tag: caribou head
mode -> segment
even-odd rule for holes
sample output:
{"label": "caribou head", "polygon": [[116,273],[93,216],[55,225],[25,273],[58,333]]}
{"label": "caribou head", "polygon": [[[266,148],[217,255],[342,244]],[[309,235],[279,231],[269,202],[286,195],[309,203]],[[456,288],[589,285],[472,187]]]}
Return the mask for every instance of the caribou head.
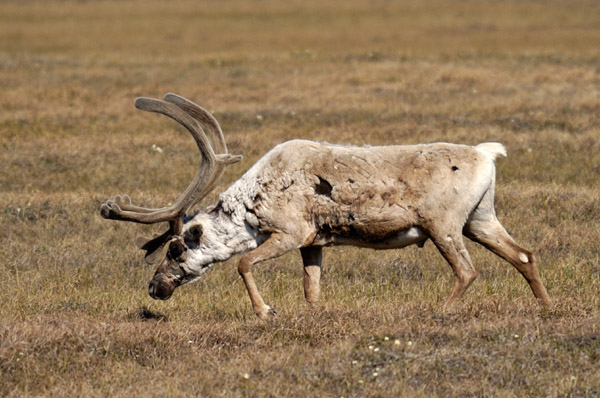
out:
{"label": "caribou head", "polygon": [[212,237],[214,224],[223,225],[220,214],[206,211],[186,217],[186,212],[212,191],[227,165],[240,161],[242,156],[228,154],[222,130],[215,118],[207,111],[193,102],[174,94],[166,94],[162,100],[147,98],[136,98],[135,105],[138,109],[162,114],[171,118],[186,128],[191,134],[201,154],[201,165],[194,179],[173,205],[157,209],[135,206],[127,195],[117,196],[103,204],[101,208],[101,216],[108,219],[148,224],[169,222],[169,229],[159,236],[151,239],[137,238],[136,243],[140,248],[146,250],[146,261],[151,264],[158,264],[155,274],[149,285],[149,296],[158,299],[168,299],[177,286],[196,280],[216,261],[222,260],[226,255],[216,253],[212,250],[203,250]]}

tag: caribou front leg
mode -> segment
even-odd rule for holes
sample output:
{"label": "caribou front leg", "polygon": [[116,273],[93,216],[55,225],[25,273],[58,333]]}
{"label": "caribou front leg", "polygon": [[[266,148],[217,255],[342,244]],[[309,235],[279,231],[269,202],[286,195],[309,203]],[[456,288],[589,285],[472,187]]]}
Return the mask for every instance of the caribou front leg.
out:
{"label": "caribou front leg", "polygon": [[311,305],[315,305],[319,301],[320,288],[319,284],[320,280],[322,256],[322,247],[305,247],[300,249],[303,262],[304,270],[303,286],[306,301]]}
{"label": "caribou front leg", "polygon": [[262,244],[252,251],[242,257],[238,265],[238,270],[243,280],[248,291],[253,308],[257,316],[263,320],[268,320],[277,314],[269,305],[267,305],[264,301],[258,290],[253,276],[251,270],[252,265],[270,259],[277,257],[296,247],[295,242],[290,241],[290,236],[281,234],[274,233]]}

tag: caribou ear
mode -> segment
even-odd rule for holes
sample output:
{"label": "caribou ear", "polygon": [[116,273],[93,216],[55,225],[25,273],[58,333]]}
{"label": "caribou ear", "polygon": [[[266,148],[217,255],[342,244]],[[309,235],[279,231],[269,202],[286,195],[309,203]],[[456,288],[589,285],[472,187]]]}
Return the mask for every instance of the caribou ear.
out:
{"label": "caribou ear", "polygon": [[136,238],[135,242],[138,247],[139,248],[146,251],[145,258],[146,263],[150,265],[156,264],[161,261],[164,257],[165,253],[165,249],[166,244],[170,239],[172,235],[171,228],[161,235],[150,238],[140,236]]}

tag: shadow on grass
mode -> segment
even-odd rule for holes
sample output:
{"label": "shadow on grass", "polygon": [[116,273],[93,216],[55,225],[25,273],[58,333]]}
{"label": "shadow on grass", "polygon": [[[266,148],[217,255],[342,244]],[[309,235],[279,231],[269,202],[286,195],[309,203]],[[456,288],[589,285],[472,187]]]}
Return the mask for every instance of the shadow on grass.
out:
{"label": "shadow on grass", "polygon": [[142,305],[142,307],[128,314],[128,319],[132,320],[151,321],[169,322],[169,317],[161,313],[153,311]]}

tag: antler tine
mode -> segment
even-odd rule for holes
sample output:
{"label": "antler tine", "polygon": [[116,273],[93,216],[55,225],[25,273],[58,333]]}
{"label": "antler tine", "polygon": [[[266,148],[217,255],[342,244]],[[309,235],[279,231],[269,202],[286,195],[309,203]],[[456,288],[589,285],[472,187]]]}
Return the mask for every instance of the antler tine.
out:
{"label": "antler tine", "polygon": [[181,229],[183,216],[186,210],[197,201],[196,197],[207,185],[211,184],[217,163],[223,163],[216,157],[208,139],[195,119],[175,104],[159,100],[147,98],[137,98],[134,105],[139,109],[163,114],[173,119],[185,127],[192,135],[202,155],[202,163],[196,176],[184,192],[172,206],[158,209],[148,209],[132,205],[130,200],[127,196],[121,197],[117,196],[111,201],[106,202],[101,209],[102,216],[107,218],[148,224],[169,221],[173,233],[179,233]]}
{"label": "antler tine", "polygon": [[168,93],[163,98],[163,100],[177,105],[191,116],[203,126],[204,130],[208,135],[213,149],[215,153],[222,154],[228,153],[226,144],[222,130],[218,122],[211,113],[202,107],[183,97],[172,93]]}
{"label": "antler tine", "polygon": [[222,130],[219,124],[212,114],[205,109],[191,101],[181,96],[171,93],[164,95],[164,100],[174,104],[179,107],[195,119],[204,128],[212,145],[213,150],[217,153],[216,157],[217,161],[215,169],[210,179],[203,189],[193,200],[190,206],[195,205],[212,190],[223,173],[226,166],[239,161],[242,159],[242,155],[232,155],[228,153],[226,144]]}
{"label": "antler tine", "polygon": [[140,97],[135,100],[134,104],[138,109],[151,112],[160,113],[169,117],[181,124],[190,132],[196,143],[204,159],[212,163],[217,161],[212,145],[198,121],[187,110],[175,103],[144,97]]}

